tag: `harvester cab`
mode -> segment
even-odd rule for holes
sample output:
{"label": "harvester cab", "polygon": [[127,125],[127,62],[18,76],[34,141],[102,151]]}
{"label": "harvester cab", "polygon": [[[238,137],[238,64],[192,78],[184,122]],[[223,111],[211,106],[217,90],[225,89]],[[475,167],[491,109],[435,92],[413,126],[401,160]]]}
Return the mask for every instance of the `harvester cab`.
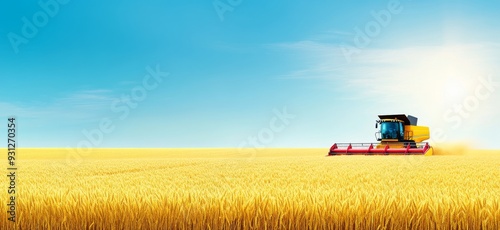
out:
{"label": "harvester cab", "polygon": [[383,141],[381,140],[390,141],[402,141],[404,136],[404,127],[402,121],[397,120],[393,119],[387,119],[383,120],[378,120],[376,124],[376,129],[379,123],[380,125],[380,131],[376,132],[376,137],[377,141]]}
{"label": "harvester cab", "polygon": [[398,114],[393,115],[379,115],[379,120],[376,121],[375,128],[379,130],[375,133],[375,137],[378,143],[335,143],[330,149],[328,155],[432,155],[433,151],[432,147],[426,142],[422,142],[430,138],[429,128],[425,126],[417,126],[418,119],[410,115]]}

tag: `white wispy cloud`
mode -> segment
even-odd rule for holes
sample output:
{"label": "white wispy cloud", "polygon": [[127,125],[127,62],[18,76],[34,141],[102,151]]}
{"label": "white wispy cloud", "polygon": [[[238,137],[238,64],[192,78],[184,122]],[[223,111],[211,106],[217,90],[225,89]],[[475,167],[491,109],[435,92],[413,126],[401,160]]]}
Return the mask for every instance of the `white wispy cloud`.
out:
{"label": "white wispy cloud", "polygon": [[86,90],[73,92],[58,98],[54,98],[51,102],[44,102],[44,104],[38,104],[35,102],[15,103],[7,101],[0,101],[0,115],[5,116],[19,116],[27,118],[42,119],[66,119],[70,120],[81,119],[94,119],[99,117],[104,113],[108,112],[111,104],[115,98],[113,95],[113,90],[97,89],[95,90]]}
{"label": "white wispy cloud", "polygon": [[[276,44],[276,46],[291,51],[296,55],[301,56],[305,62],[280,78],[288,80],[305,81],[315,81],[322,85],[327,84],[336,97],[346,100],[351,100],[355,103],[362,103],[374,105],[384,111],[398,111],[417,114],[428,119],[430,125],[450,131],[455,124],[443,117],[455,116],[465,123],[477,128],[492,126],[484,122],[489,122],[500,115],[500,110],[496,105],[500,97],[500,67],[496,64],[500,59],[500,47],[498,43],[480,42],[472,44],[456,43],[440,46],[412,46],[400,48],[361,48],[359,53],[352,56],[349,63],[345,57],[338,43],[334,44],[308,40],[295,42]],[[456,110],[458,105],[464,107],[466,103],[472,103],[477,99],[477,108],[467,111],[467,116],[461,115]],[[490,92],[483,86],[485,81],[489,78],[493,79],[493,83],[486,83],[495,86],[495,92]],[[483,93],[489,94],[488,99],[478,99],[476,94],[479,87]]]}
{"label": "white wispy cloud", "polygon": [[497,44],[484,43],[476,44],[462,44],[447,46],[423,46],[394,49],[361,49],[359,54],[353,55],[350,62],[347,61],[339,46],[335,44],[322,43],[308,40],[290,43],[277,44],[276,46],[294,51],[307,58],[308,62],[305,67],[293,70],[280,78],[305,79],[318,79],[338,85],[342,82],[342,87],[349,86],[358,88],[367,98],[375,96],[391,95],[408,97],[413,90],[408,90],[408,86],[423,93],[434,94],[439,93],[447,80],[456,79],[469,83],[471,79],[493,73],[497,67],[488,65],[488,58],[484,54],[498,48]]}
{"label": "white wispy cloud", "polygon": [[112,90],[96,89],[98,90],[90,90],[78,91],[61,98],[57,98],[54,102],[54,106],[61,107],[61,108],[70,109],[85,110],[89,112],[101,110],[107,108],[115,98],[112,95]]}

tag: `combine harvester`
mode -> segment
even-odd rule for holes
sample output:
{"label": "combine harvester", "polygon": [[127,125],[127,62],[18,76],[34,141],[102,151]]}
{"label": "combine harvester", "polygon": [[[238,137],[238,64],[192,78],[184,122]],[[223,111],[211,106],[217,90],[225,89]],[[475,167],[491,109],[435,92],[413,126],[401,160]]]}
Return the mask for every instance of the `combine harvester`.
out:
{"label": "combine harvester", "polygon": [[375,134],[378,143],[335,143],[330,149],[328,156],[339,155],[424,155],[428,156],[433,154],[433,148],[426,142],[422,142],[430,138],[429,128],[425,126],[417,126],[417,118],[409,115],[407,116],[403,114],[397,114],[395,115],[379,115],[380,120],[377,120],[375,128],[381,127]]}

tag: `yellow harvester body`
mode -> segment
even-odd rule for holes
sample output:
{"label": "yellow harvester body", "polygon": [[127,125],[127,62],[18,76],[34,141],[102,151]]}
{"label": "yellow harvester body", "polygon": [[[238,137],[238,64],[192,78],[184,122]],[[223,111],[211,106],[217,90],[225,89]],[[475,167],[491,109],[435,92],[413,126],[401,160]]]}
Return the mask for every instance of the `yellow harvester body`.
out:
{"label": "yellow harvester body", "polygon": [[[433,149],[428,143],[424,142],[430,138],[430,132],[428,126],[417,126],[417,118],[410,115],[407,116],[403,114],[395,114],[393,115],[379,115],[380,120],[376,120],[376,128],[380,127],[379,131],[375,133],[378,143],[337,143],[332,146],[328,155],[340,155],[363,154],[371,155],[373,154],[396,155],[433,155]],[[345,149],[339,148],[341,146],[345,146]]]}

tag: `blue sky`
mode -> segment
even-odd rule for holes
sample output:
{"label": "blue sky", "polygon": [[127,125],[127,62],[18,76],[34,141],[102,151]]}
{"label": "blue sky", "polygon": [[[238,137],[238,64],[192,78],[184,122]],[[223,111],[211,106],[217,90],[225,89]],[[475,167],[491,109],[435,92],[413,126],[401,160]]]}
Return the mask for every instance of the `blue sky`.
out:
{"label": "blue sky", "polygon": [[[500,126],[498,102],[500,98],[500,80],[498,62],[500,58],[499,3],[492,1],[313,1],[272,2],[266,1],[146,1],[142,2],[44,0],[25,2],[2,2],[0,16],[0,66],[3,87],[0,93],[0,116],[6,118],[14,114],[18,118],[19,144],[26,147],[73,147],[89,145],[96,147],[328,147],[334,142],[374,142],[374,123],[378,114],[405,113],[419,117],[420,124],[430,126],[434,143],[466,141],[483,148],[500,148],[495,129]],[[161,82],[156,82],[148,69],[161,74]],[[157,86],[145,90],[144,81]],[[123,98],[132,97],[129,105]],[[109,129],[99,127],[103,121]]]}

